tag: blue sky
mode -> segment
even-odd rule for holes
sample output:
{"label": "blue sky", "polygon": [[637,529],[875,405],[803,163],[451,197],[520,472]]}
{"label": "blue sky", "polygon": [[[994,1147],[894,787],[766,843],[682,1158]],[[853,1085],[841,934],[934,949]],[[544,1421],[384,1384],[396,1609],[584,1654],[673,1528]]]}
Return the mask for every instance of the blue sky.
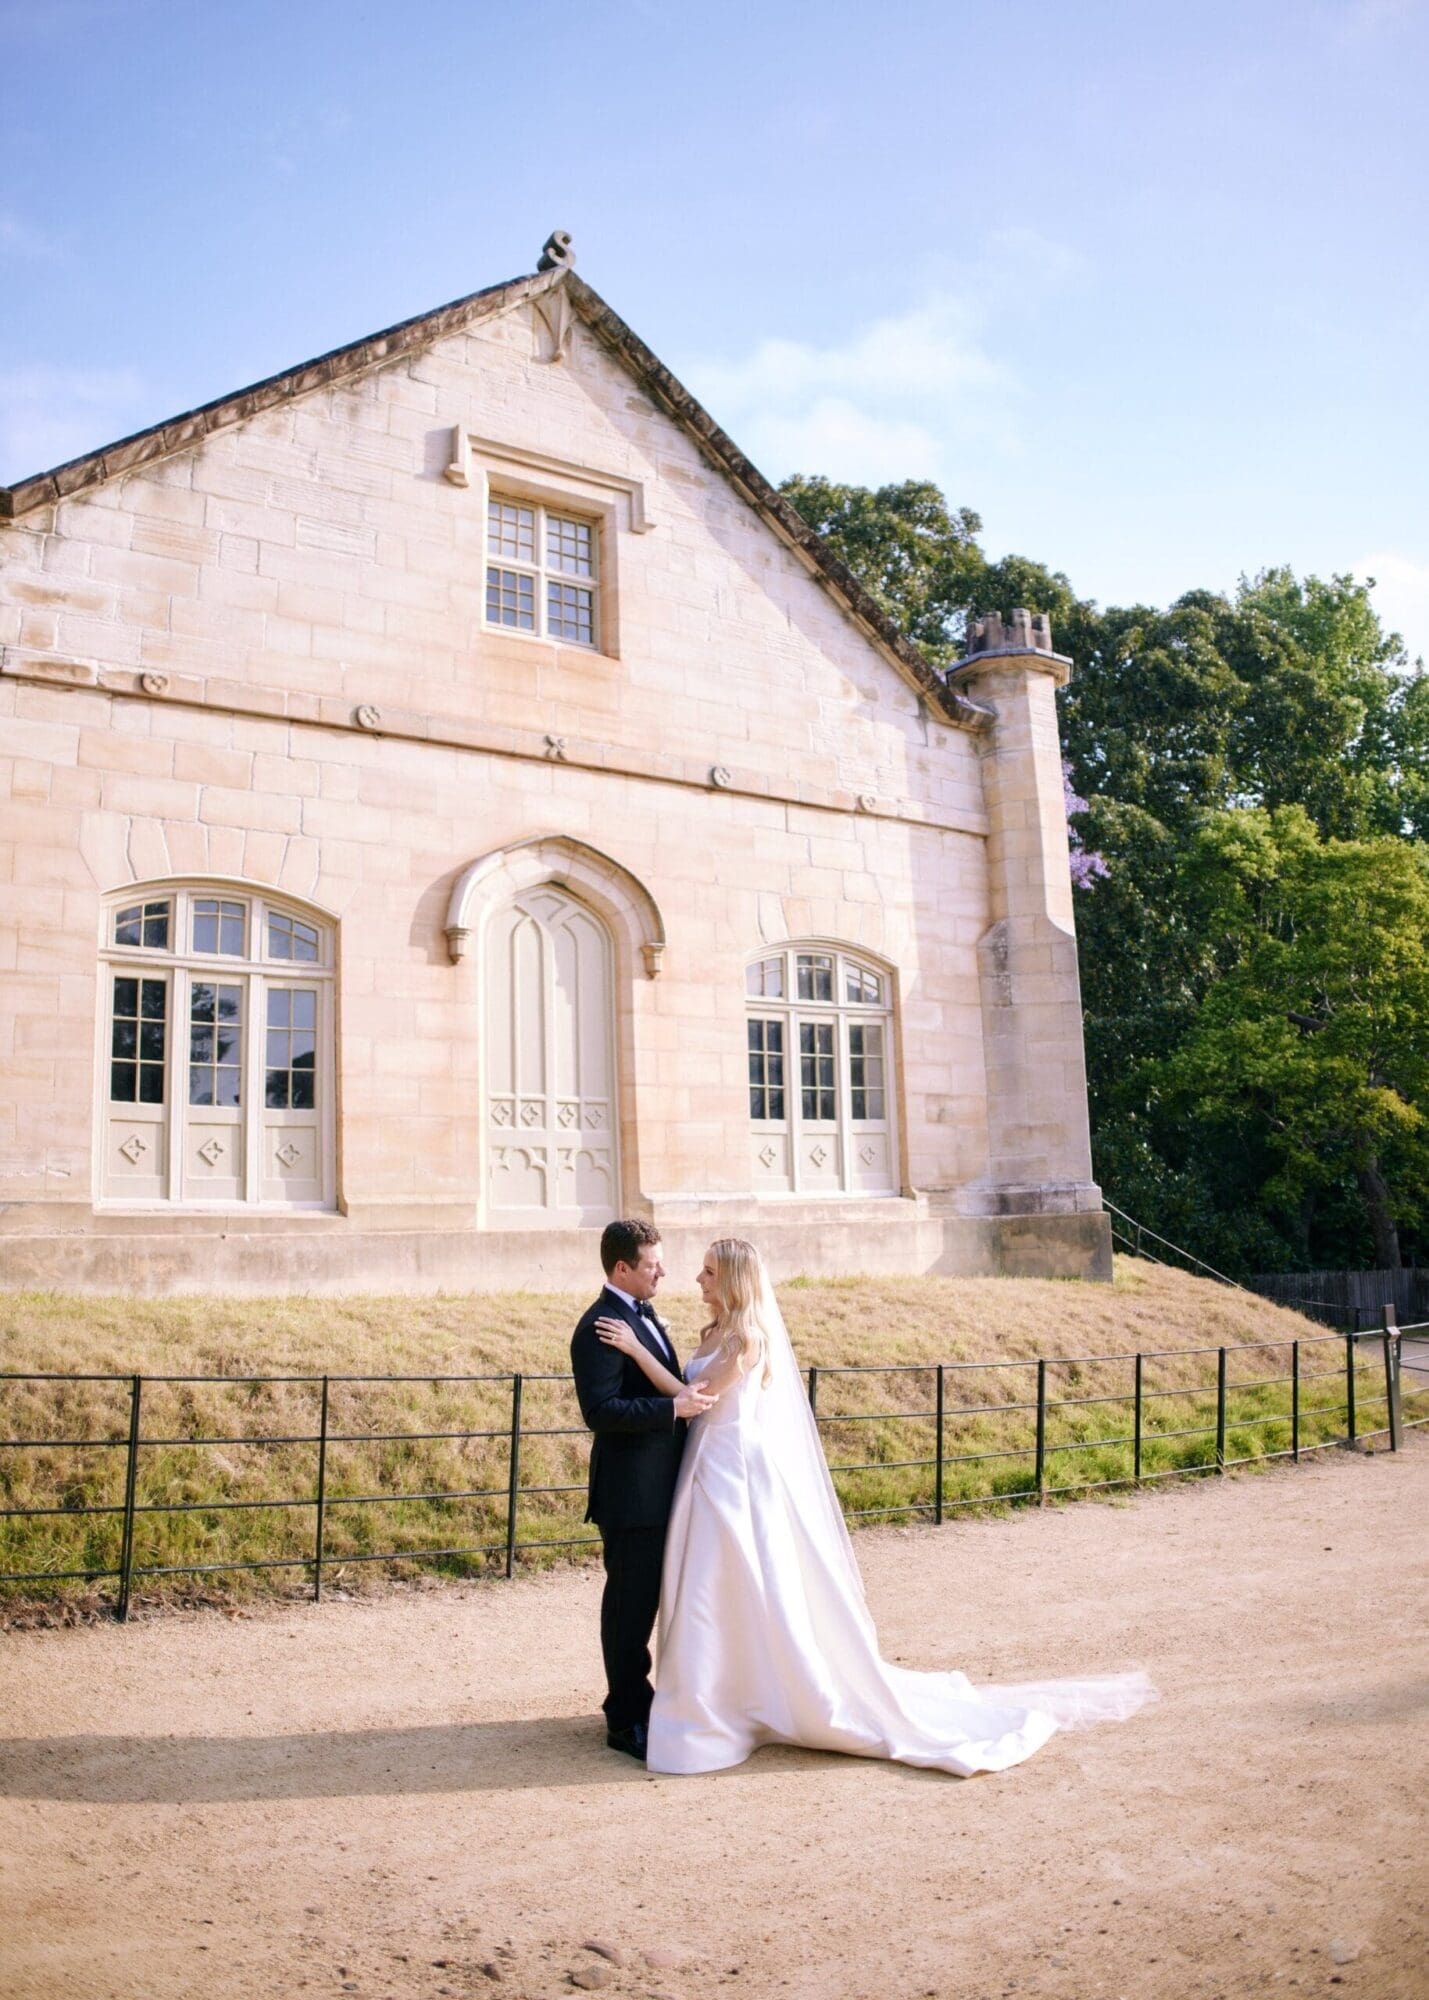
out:
{"label": "blue sky", "polygon": [[527,271],[552,226],[573,231],[581,270],[774,479],[796,469],[865,482],[925,475],[984,516],[986,547],[1048,561],[1101,602],[1165,602],[1191,586],[1223,587],[1267,564],[1376,574],[1384,618],[1429,657],[1429,151],[1421,135],[1429,67],[1429,0],[886,0],[886,5],[597,0],[407,0],[0,0],[0,304],[0,480],[13,480],[483,285]]}

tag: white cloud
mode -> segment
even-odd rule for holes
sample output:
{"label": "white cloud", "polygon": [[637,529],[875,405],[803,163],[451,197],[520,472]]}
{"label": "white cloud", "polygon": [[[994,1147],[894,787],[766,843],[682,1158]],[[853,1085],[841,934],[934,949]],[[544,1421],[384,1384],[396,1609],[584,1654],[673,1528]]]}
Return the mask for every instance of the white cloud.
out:
{"label": "white cloud", "polygon": [[977,275],[977,281],[985,287],[1010,291],[1014,287],[1032,284],[1060,288],[1087,277],[1093,268],[1088,258],[1077,248],[1056,240],[1031,227],[1013,226],[994,232],[989,239],[989,250]]}
{"label": "white cloud", "polygon": [[736,425],[742,449],[749,449],[756,462],[779,478],[791,471],[819,472],[854,484],[880,485],[918,476],[937,476],[944,456],[940,440],[925,425],[895,416],[880,417],[861,409],[846,397],[826,396],[791,414],[770,409]]}
{"label": "white cloud", "polygon": [[134,369],[68,369],[37,365],[0,372],[0,479],[12,483],[104,445],[132,429],[143,391],[142,379]]}
{"label": "white cloud", "polygon": [[0,211],[0,256],[31,261],[51,261],[60,256],[59,248],[40,232],[22,221],[11,211]]}
{"label": "white cloud", "polygon": [[1411,660],[1419,656],[1429,662],[1429,561],[1418,561],[1395,550],[1378,550],[1367,555],[1354,565],[1354,572],[1361,580],[1375,579],[1373,599],[1383,624],[1401,635]]}
{"label": "white cloud", "polygon": [[1340,17],[1341,32],[1347,38],[1365,39],[1395,29],[1407,22],[1412,22],[1421,12],[1423,0],[1349,0]]}
{"label": "white cloud", "polygon": [[1011,415],[1017,387],[1011,372],[988,353],[972,315],[959,299],[938,291],[904,313],[880,318],[832,343],[766,338],[740,359],[698,359],[684,371],[693,389],[766,472],[777,478],[799,469],[864,483],[914,476],[946,477],[954,444],[993,433],[1005,449],[1017,449]]}

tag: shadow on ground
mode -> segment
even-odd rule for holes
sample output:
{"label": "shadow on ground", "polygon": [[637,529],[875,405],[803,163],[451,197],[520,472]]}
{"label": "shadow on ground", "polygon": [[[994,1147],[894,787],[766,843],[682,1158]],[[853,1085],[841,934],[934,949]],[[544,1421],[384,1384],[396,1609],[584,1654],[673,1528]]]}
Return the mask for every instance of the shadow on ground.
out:
{"label": "shadow on ground", "polygon": [[[553,1716],[525,1720],[261,1737],[158,1737],[82,1735],[44,1739],[0,1739],[0,1797],[103,1804],[193,1804],[466,1793],[640,1783],[648,1776],[636,1763],[607,1749],[600,1720],[590,1717]],[[770,1746],[756,1753],[757,1769],[768,1772],[775,1762],[844,1761],[796,1749]],[[755,1767],[748,1764],[714,1777],[734,1781]],[[922,1774],[891,1765],[888,1769],[914,1779]]]}

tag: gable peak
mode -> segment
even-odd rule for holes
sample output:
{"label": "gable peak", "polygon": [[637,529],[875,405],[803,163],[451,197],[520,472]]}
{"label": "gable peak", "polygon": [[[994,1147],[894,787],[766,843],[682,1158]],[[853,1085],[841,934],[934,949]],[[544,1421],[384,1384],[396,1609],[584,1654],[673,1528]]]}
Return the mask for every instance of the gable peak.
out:
{"label": "gable peak", "polygon": [[546,239],[537,263],[537,272],[572,270],[577,262],[570,231],[555,228]]}

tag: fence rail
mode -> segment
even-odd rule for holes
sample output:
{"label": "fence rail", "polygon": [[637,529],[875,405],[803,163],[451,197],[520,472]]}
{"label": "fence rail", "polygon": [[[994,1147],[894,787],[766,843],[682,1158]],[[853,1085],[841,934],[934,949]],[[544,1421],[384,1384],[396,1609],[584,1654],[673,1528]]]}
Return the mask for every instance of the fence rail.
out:
{"label": "fence rail", "polygon": [[[527,1449],[584,1436],[583,1425],[530,1420],[527,1392],[571,1393],[569,1375],[156,1376],[0,1374],[0,1395],[33,1384],[115,1391],[124,1406],[108,1436],[0,1436],[0,1493],[11,1498],[22,1453],[122,1453],[122,1498],[83,1505],[73,1489],[55,1505],[0,1507],[0,1522],[119,1520],[115,1560],[0,1572],[0,1585],[114,1582],[116,1615],[127,1618],[135,1585],[152,1578],[282,1570],[308,1571],[315,1600],[332,1564],[472,1562],[513,1575],[521,1554],[590,1544],[591,1534],[520,1536],[522,1508],[584,1492],[584,1479],[523,1478]],[[1424,1413],[1405,1415],[1401,1344],[1409,1336],[1413,1373],[1429,1324],[1400,1328],[1387,1306],[1379,1328],[1230,1346],[998,1361],[810,1366],[807,1397],[827,1448],[870,1435],[857,1425],[916,1426],[912,1446],[890,1443],[899,1455],[830,1460],[835,1483],[877,1475],[931,1473],[930,1488],[905,1501],[855,1505],[859,1493],[841,1495],[849,1519],[924,1516],[939,1524],[958,1508],[1047,1500],[1194,1474],[1385,1440],[1398,1451],[1406,1429],[1429,1424],[1429,1391],[1411,1384],[1409,1395],[1425,1399]],[[144,1454],[232,1449],[312,1451],[312,1480],[305,1491],[272,1496],[145,1497]],[[247,1511],[309,1518],[308,1534],[287,1553],[248,1560],[157,1562],[141,1560],[140,1525],[157,1518],[229,1516]],[[155,1393],[199,1390],[305,1391],[316,1404],[311,1426],[272,1432],[144,1429]],[[380,1446],[410,1448],[435,1441],[484,1448],[499,1461],[480,1482],[410,1488],[391,1479],[377,1490],[334,1490],[334,1453]],[[503,1419],[468,1428],[361,1428],[352,1417],[334,1425],[334,1396],[402,1387],[484,1394],[502,1403]],[[425,1505],[441,1509],[474,1503],[487,1505],[485,1534],[424,1547],[336,1547],[332,1519],[337,1511]],[[828,1385],[915,1376],[929,1400],[908,1408],[914,1384],[893,1409],[828,1409]],[[1157,1363],[1214,1363],[1214,1379],[1158,1386],[1151,1378]],[[1215,1394],[1212,1421],[1188,1424],[1177,1420],[1178,1400]],[[1025,1419],[1021,1436],[978,1450],[983,1426]],[[1080,1452],[1101,1477],[1057,1479],[1057,1459]],[[966,1468],[991,1466],[989,1491],[949,1493]],[[1283,1425],[1275,1448],[1233,1450],[1233,1439]],[[1239,1357],[1288,1354],[1288,1373]],[[1149,1462],[1172,1443],[1183,1448],[1178,1463]],[[1130,1374],[1126,1388],[1100,1389],[1108,1372]],[[1083,1388],[1085,1370],[1096,1370],[1092,1394],[1055,1393]],[[1343,1401],[1306,1400],[1325,1384]],[[977,1381],[1001,1398],[972,1400]],[[1273,1370],[1232,1378],[1232,1366]],[[1076,1427],[1090,1420],[1098,1434],[1084,1436]],[[193,1484],[170,1469],[169,1484]],[[1246,1397],[1263,1405],[1247,1414]]]}

